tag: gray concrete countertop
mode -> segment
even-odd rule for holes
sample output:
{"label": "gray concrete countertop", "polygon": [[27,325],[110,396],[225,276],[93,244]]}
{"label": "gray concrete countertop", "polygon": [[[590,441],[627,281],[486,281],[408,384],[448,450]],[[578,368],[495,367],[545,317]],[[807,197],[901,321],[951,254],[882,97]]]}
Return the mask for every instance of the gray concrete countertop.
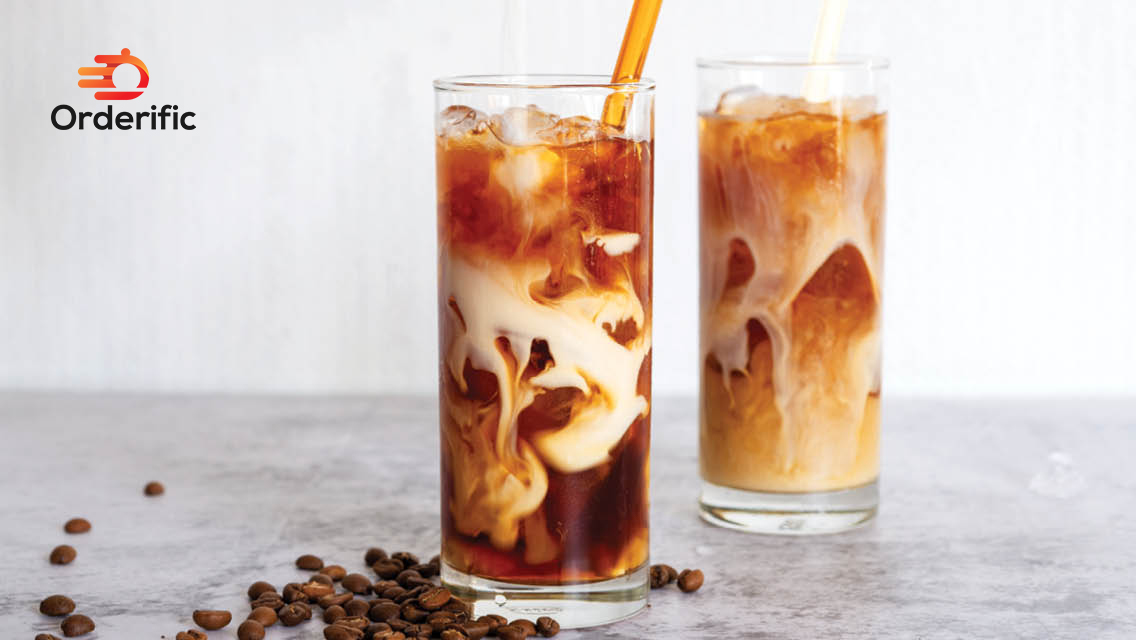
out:
{"label": "gray concrete countertop", "polygon": [[[705,570],[706,585],[692,596],[670,589],[652,592],[648,611],[626,622],[586,631],[562,632],[567,638],[1135,638],[1136,628],[1136,400],[958,401],[901,399],[885,401],[881,514],[873,526],[847,534],[806,538],[766,537],[713,528],[697,518],[696,416],[692,399],[661,399],[656,402],[652,467],[652,560]],[[363,550],[375,544],[432,556],[439,542],[436,407],[432,398],[311,398],[19,394],[0,394],[0,638],[18,640],[58,629],[58,621],[38,614],[38,602],[48,594],[67,593],[99,625],[91,640],[155,640],[192,627],[191,612],[199,607],[231,609],[237,622],[247,614],[246,587],[260,578],[281,586],[304,576],[292,563],[303,552],[361,571]],[[322,639],[322,622],[313,621],[294,628],[271,627],[268,640]],[[69,566],[52,566],[46,558],[53,546],[65,543],[78,548],[78,558]],[[61,525],[74,515],[90,519],[94,529],[85,535],[66,535]],[[141,488],[150,479],[165,483],[166,495],[146,499]],[[209,638],[236,638],[236,623]]]}

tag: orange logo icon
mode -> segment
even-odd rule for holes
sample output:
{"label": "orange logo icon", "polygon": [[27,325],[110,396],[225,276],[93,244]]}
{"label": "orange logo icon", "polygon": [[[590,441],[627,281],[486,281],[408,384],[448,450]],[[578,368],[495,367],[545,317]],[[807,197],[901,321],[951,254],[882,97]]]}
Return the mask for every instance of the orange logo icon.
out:
{"label": "orange logo icon", "polygon": [[121,91],[96,91],[94,97],[98,100],[130,100],[142,95],[143,91],[148,85],[149,78],[147,66],[137,57],[130,55],[130,49],[123,48],[120,55],[96,55],[93,60],[97,63],[102,63],[106,66],[82,67],[77,70],[81,76],[98,76],[100,79],[82,79],[77,82],[80,88],[117,89],[112,78],[115,68],[122,64],[130,64],[137,68],[140,74],[140,78],[137,90]]}

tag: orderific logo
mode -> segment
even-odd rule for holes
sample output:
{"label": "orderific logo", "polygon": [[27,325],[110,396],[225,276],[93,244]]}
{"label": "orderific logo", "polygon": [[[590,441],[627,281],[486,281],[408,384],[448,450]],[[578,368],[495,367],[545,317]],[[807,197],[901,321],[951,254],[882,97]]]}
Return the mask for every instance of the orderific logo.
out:
{"label": "orderific logo", "polygon": [[[60,104],[51,111],[51,123],[57,130],[85,129],[89,119],[91,128],[99,130],[167,130],[194,130],[197,126],[189,121],[197,114],[191,111],[178,112],[178,105],[165,104],[160,108],[156,105],[151,105],[149,111],[122,111],[115,113],[113,105],[108,105],[105,111],[92,112],[77,110],[68,104]],[[78,73],[83,79],[78,80],[78,87],[85,89],[100,89],[92,94],[95,99],[101,101],[128,101],[140,97],[149,86],[150,71],[146,64],[127,48],[123,48],[120,54],[102,54],[94,56],[94,61],[103,66],[79,67]],[[116,71],[123,69],[125,64],[136,69],[138,78],[134,86],[120,86],[125,74],[119,74],[119,80],[115,79]]]}

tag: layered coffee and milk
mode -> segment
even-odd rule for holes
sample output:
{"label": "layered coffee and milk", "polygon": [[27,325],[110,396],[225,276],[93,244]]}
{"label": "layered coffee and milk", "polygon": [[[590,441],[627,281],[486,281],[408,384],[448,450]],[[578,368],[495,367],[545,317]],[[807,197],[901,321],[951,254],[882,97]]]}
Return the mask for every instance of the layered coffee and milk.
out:
{"label": "layered coffee and milk", "polygon": [[883,246],[886,117],[870,99],[818,103],[742,90],[724,94],[715,111],[700,114],[699,162],[701,227],[701,474],[707,482],[726,487],[765,492],[811,492],[856,487],[873,481],[878,473],[880,362],[880,300]]}
{"label": "layered coffee and milk", "polygon": [[595,121],[581,116],[561,118],[534,108],[511,108],[490,116],[465,106],[450,106],[440,116],[436,140],[439,246],[440,382],[441,397],[443,561],[457,571],[504,581],[544,584],[599,580],[623,575],[646,563],[649,418],[650,414],[652,149],[650,141],[629,139]]}

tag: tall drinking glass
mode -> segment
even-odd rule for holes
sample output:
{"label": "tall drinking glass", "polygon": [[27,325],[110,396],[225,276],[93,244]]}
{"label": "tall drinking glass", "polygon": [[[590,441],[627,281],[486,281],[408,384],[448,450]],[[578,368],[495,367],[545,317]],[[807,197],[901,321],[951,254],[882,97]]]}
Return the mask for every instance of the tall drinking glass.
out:
{"label": "tall drinking glass", "polygon": [[874,517],[878,504],[881,305],[885,202],[886,60],[848,59],[826,64],[779,58],[742,58],[699,61],[700,286],[700,422],[701,510],[704,518],[721,526],[771,533],[796,534],[832,532],[859,526]]}
{"label": "tall drinking glass", "polygon": [[[474,615],[500,614],[510,618],[549,615],[566,627],[595,625],[629,616],[644,606],[647,588],[648,534],[648,452],[650,419],[653,127],[653,82],[615,84],[592,76],[478,76],[436,80],[441,463],[442,579],[454,594],[473,604]],[[600,122],[605,102],[617,93],[626,104],[622,128]]]}

